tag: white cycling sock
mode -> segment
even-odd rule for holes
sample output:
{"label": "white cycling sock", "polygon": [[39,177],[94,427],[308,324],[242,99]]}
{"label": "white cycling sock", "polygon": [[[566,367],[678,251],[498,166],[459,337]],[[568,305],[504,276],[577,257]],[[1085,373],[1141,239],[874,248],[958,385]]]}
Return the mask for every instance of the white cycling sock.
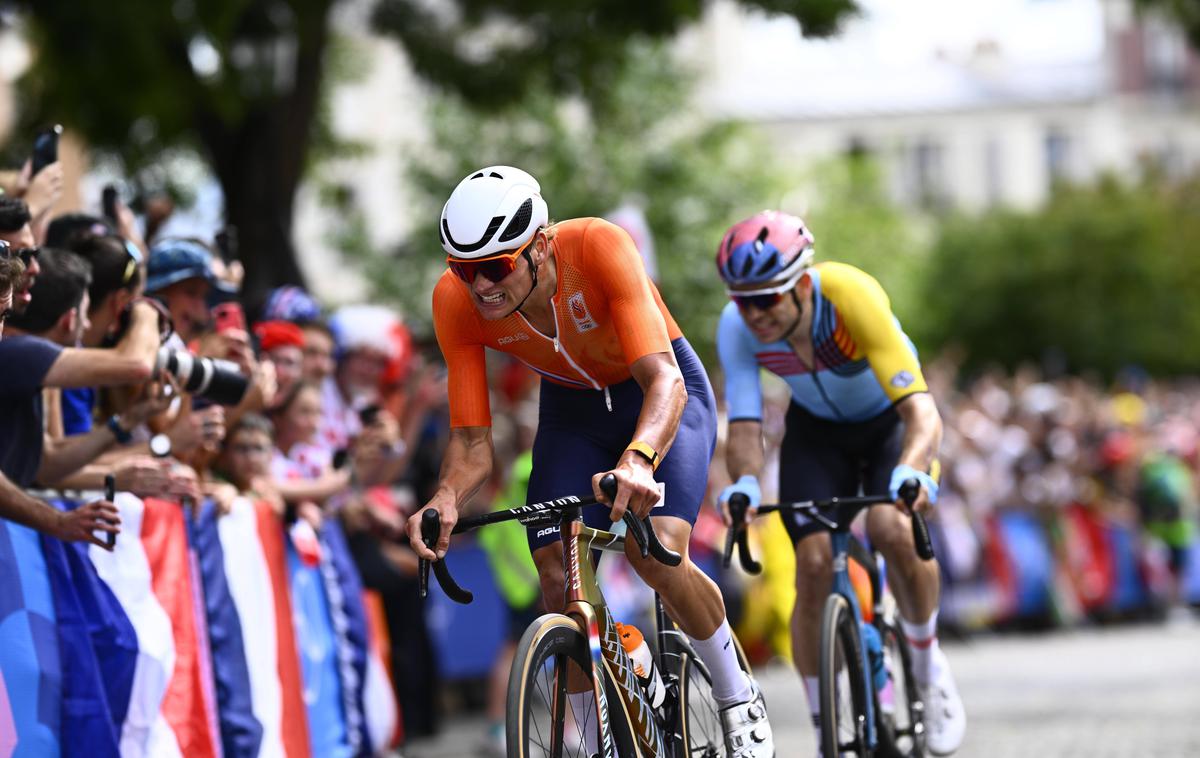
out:
{"label": "white cycling sock", "polygon": [[566,694],[574,717],[574,722],[583,732],[583,742],[586,754],[591,757],[598,752],[599,738],[599,727],[593,691],[589,690],[583,692]]}
{"label": "white cycling sock", "polygon": [[913,674],[917,683],[922,686],[926,686],[935,679],[939,672],[933,670],[934,662],[934,653],[938,650],[937,625],[938,613],[936,609],[927,621],[920,623],[912,623],[900,616],[900,623],[908,642],[912,658]]}
{"label": "white cycling sock", "polygon": [[724,619],[713,635],[705,640],[698,640],[689,636],[697,653],[707,666],[712,676],[712,689],[714,698],[721,708],[749,701],[754,694],[749,678],[741,668],[738,660],[732,632],[727,619]]}
{"label": "white cycling sock", "polygon": [[803,680],[808,702],[811,720],[816,736],[818,747],[818,755],[820,751],[821,736],[820,715],[819,688],[819,677],[815,676],[804,676]]}

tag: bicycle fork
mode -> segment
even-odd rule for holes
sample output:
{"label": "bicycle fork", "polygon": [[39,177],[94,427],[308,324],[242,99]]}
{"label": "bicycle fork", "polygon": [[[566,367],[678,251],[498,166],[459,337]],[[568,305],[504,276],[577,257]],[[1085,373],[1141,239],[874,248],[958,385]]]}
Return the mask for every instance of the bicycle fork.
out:
{"label": "bicycle fork", "polygon": [[[619,705],[632,731],[633,745],[637,758],[657,758],[665,755],[663,738],[651,706],[644,696],[635,675],[633,663],[624,649],[602,597],[595,589],[597,585],[589,547],[592,543],[579,538],[600,534],[565,514],[560,523],[563,543],[567,601],[565,613],[576,621],[586,634],[593,668],[593,686],[599,718],[600,734],[599,746],[602,758],[617,758],[615,742],[610,722],[610,710]],[[606,672],[614,683],[618,694],[617,703],[609,704],[604,685]]]}
{"label": "bicycle fork", "polygon": [[[863,616],[848,571],[850,533],[845,531],[838,530],[831,533],[832,551],[834,558],[834,574],[833,591],[846,599],[853,609],[855,624],[861,623]],[[876,696],[871,668],[872,664],[866,641],[861,629],[856,626],[854,630],[863,669],[863,684],[865,688],[865,719],[866,749],[873,750],[877,745],[877,737],[874,711]]]}

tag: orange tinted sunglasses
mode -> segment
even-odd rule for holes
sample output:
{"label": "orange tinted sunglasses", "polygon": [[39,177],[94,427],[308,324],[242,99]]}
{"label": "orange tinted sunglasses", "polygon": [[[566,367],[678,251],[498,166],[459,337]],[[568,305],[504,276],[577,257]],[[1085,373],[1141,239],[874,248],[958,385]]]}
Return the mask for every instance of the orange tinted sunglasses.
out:
{"label": "orange tinted sunglasses", "polygon": [[469,285],[473,284],[477,275],[482,274],[489,282],[498,283],[508,276],[515,270],[520,255],[528,250],[537,237],[536,233],[526,244],[514,251],[491,256],[486,258],[469,260],[447,256],[447,264],[452,272]]}

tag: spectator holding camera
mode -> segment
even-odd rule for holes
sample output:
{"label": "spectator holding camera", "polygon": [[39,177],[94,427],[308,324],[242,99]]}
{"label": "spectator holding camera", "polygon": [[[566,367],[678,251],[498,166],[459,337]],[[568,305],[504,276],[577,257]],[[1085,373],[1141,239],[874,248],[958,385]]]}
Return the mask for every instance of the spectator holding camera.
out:
{"label": "spectator holding camera", "polygon": [[[91,266],[91,282],[88,288],[88,307],[86,313],[86,323],[81,340],[83,347],[98,348],[116,338],[126,324],[130,307],[141,292],[144,279],[142,274],[143,260],[140,250],[116,234],[87,234],[68,235],[65,240],[71,244],[70,249]],[[81,387],[64,390],[62,394],[62,422],[65,435],[83,434],[91,431],[97,398],[96,387]],[[58,220],[51,222],[52,229]]]}
{"label": "spectator holding camera", "polygon": [[[93,501],[70,512],[63,512],[25,493],[21,488],[29,484],[37,473],[42,451],[41,386],[53,372],[60,379],[73,379],[82,375],[78,354],[89,351],[65,350],[54,344],[34,337],[18,335],[0,342],[0,358],[6,366],[22,365],[25,370],[0,372],[0,516],[63,540],[89,542],[107,548],[107,542],[97,537],[96,532],[119,533],[119,519],[115,507],[106,500]],[[154,342],[144,356],[137,350],[142,346],[135,342],[151,324],[136,323],[124,352],[110,351],[100,363],[100,376],[107,381],[120,381],[131,375],[135,379],[148,377],[151,370]],[[18,258],[12,254],[7,242],[0,242],[0,319],[6,319],[11,310],[14,289],[21,286],[25,271]],[[141,313],[137,322],[146,321],[149,314]]]}
{"label": "spectator holding camera", "polygon": [[87,464],[117,442],[126,442],[129,430],[165,408],[163,398],[154,394],[109,419],[108,424],[63,444],[44,449],[42,437],[45,428],[41,387],[94,380],[101,384],[143,384],[149,377],[149,361],[138,362],[157,345],[156,335],[148,351],[145,345],[133,345],[143,354],[130,359],[117,350],[98,350],[77,348],[88,328],[90,270],[86,261],[67,251],[48,248],[43,251],[42,273],[33,287],[33,299],[24,313],[11,319],[11,330],[17,334],[0,343],[0,354],[16,360],[33,369],[22,377],[0,378],[0,387],[5,389],[0,405],[5,410],[0,429],[8,428],[0,441],[0,465],[6,474],[25,487],[35,481],[51,483]]}

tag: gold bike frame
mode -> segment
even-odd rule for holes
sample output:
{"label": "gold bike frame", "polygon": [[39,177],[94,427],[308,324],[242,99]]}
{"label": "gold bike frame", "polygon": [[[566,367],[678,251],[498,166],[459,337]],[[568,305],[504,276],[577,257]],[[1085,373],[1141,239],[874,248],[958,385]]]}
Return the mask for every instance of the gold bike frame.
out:
{"label": "gold bike frame", "polygon": [[666,755],[661,732],[634,672],[633,664],[621,643],[599,587],[590,555],[592,549],[624,553],[625,537],[587,527],[579,519],[563,517],[561,525],[566,593],[565,614],[574,619],[586,633],[593,665],[593,681],[601,728],[601,755],[607,758],[616,754],[608,713],[602,668],[613,681],[626,722],[630,725],[637,758],[659,758]]}

